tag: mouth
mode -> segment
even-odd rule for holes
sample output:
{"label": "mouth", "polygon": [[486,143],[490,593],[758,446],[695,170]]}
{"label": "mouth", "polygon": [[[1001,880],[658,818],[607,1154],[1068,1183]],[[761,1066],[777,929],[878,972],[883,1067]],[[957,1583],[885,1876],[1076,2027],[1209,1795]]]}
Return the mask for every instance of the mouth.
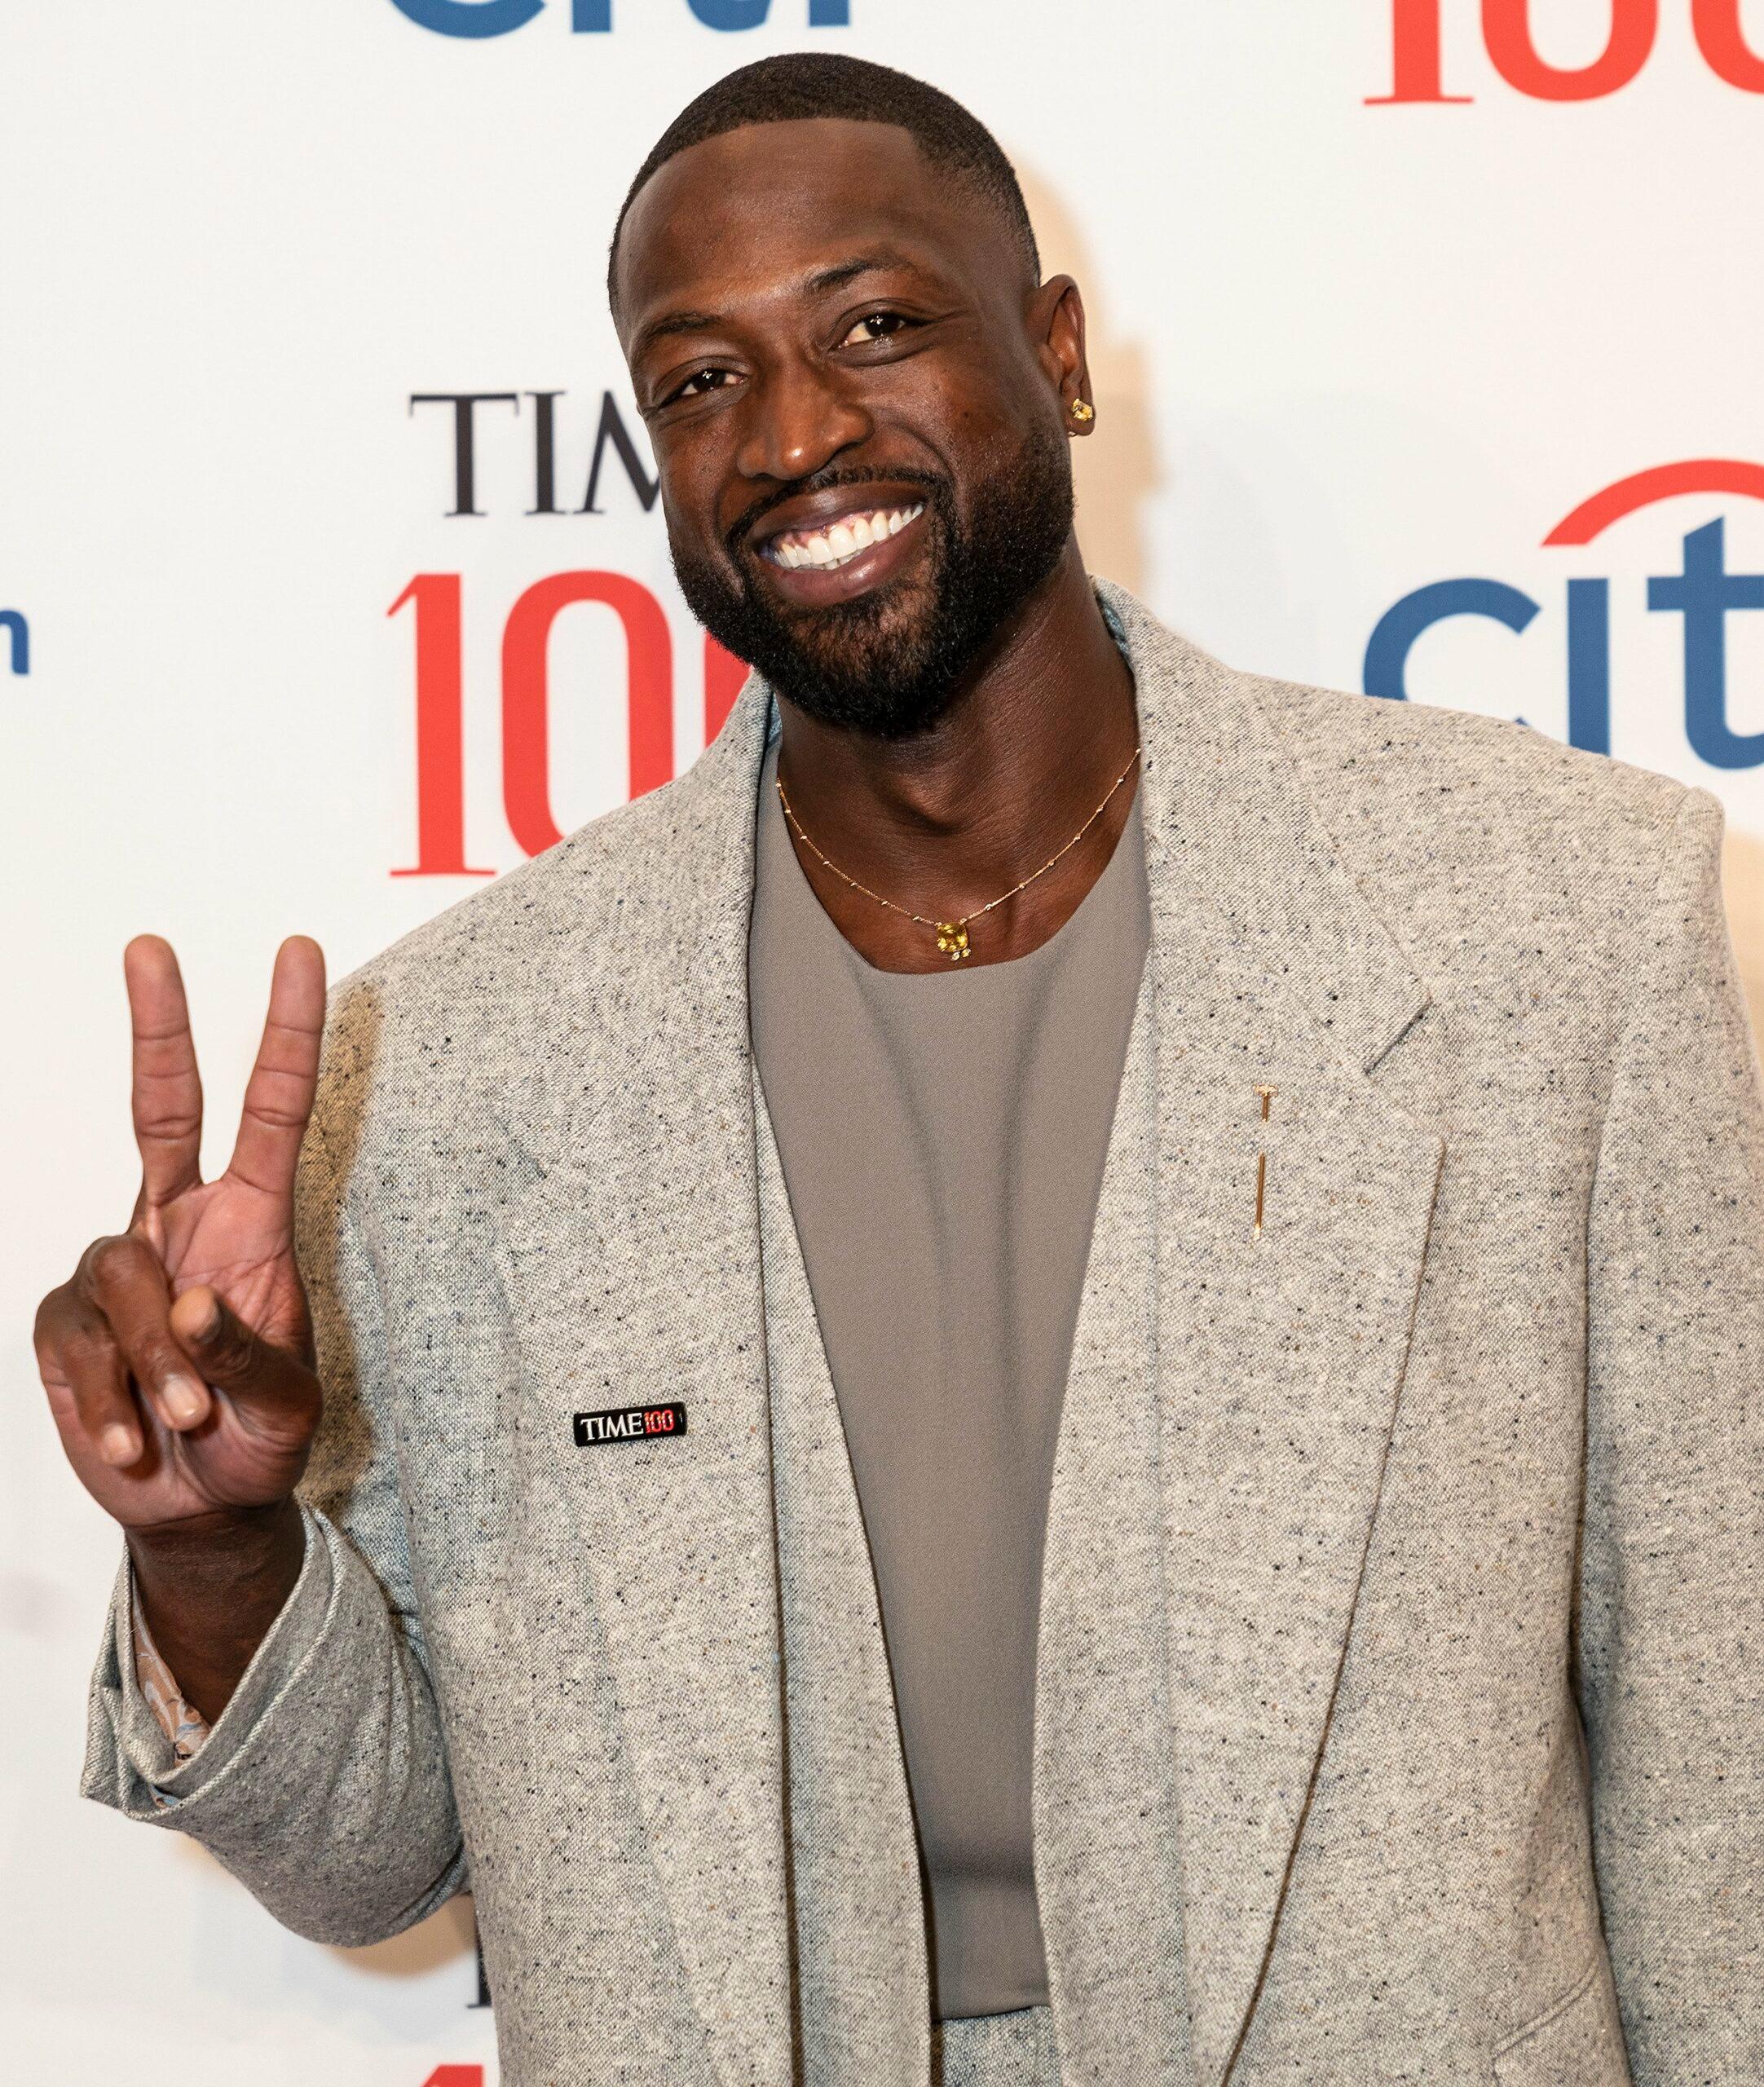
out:
{"label": "mouth", "polygon": [[902,508],[853,510],[829,524],[785,531],[770,538],[762,547],[762,556],[789,570],[836,571],[855,560],[866,551],[898,535],[923,514],[925,503],[920,501]]}
{"label": "mouth", "polygon": [[896,576],[924,542],[926,500],[919,498],[897,505],[850,506],[838,513],[818,514],[766,535],[756,547],[778,593],[801,607],[823,607],[848,601]]}

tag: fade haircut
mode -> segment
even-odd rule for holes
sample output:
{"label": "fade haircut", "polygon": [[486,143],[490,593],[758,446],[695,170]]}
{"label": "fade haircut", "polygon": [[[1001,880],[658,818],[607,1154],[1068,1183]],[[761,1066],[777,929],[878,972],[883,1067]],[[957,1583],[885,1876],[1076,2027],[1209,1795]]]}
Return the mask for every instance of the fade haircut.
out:
{"label": "fade haircut", "polygon": [[636,196],[662,165],[688,148],[738,129],[765,123],[833,118],[885,123],[906,130],[930,163],[945,170],[1000,211],[1034,283],[1041,280],[1040,259],[1026,205],[1013,167],[992,134],[953,97],[909,74],[849,55],[798,52],[769,57],[740,68],[717,82],[686,106],[664,131],[639,169],[620,209],[608,255],[608,302],[617,313],[616,270],[620,236]]}

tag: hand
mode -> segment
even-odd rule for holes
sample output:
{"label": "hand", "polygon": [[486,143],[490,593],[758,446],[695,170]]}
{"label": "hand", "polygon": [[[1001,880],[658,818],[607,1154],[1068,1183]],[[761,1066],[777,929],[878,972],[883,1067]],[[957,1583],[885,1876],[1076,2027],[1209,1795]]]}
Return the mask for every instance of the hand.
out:
{"label": "hand", "polygon": [[309,938],[289,938],[276,953],[266,1024],[228,1168],[212,1183],[200,1179],[202,1095],[183,984],[174,951],[162,938],[142,935],[123,954],[133,1031],[132,1116],[143,1168],[141,1188],[127,1230],[89,1246],[71,1278],[42,1299],[34,1335],[42,1380],[66,1454],[86,1489],[132,1535],[192,1533],[240,1523],[289,1499],[303,1470],[321,1407],[307,1306],[293,1248],[294,1167],[314,1102],[325,1001],[324,955]]}

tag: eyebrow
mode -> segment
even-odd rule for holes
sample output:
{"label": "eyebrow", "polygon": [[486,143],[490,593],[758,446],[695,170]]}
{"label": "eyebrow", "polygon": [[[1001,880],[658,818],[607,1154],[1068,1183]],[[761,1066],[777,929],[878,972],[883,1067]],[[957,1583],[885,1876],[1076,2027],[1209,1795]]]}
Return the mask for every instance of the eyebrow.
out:
{"label": "eyebrow", "polygon": [[[914,265],[906,256],[883,249],[813,273],[800,284],[801,293],[817,297],[842,288],[867,275]],[[634,339],[631,353],[634,362],[658,342],[671,337],[715,329],[726,323],[717,315],[697,311],[683,311],[664,315],[642,326]]]}
{"label": "eyebrow", "polygon": [[646,324],[639,332],[633,342],[631,354],[633,362],[658,341],[675,335],[714,329],[719,322],[714,315],[689,311],[667,315]]}
{"label": "eyebrow", "polygon": [[871,254],[857,258],[811,276],[803,287],[811,294],[817,294],[842,288],[866,275],[912,265],[905,256],[890,251],[880,250]]}

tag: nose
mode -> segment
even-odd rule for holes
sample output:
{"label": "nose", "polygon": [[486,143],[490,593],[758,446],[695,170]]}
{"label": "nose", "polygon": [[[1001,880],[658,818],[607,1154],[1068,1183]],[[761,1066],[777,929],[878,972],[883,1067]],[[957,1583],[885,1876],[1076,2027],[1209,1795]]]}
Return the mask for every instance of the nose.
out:
{"label": "nose", "polygon": [[874,432],[873,418],[860,402],[841,390],[833,374],[800,360],[770,373],[765,382],[752,387],[746,404],[747,423],[737,452],[737,466],[745,478],[788,483],[805,478],[826,467],[845,449],[861,444]]}

